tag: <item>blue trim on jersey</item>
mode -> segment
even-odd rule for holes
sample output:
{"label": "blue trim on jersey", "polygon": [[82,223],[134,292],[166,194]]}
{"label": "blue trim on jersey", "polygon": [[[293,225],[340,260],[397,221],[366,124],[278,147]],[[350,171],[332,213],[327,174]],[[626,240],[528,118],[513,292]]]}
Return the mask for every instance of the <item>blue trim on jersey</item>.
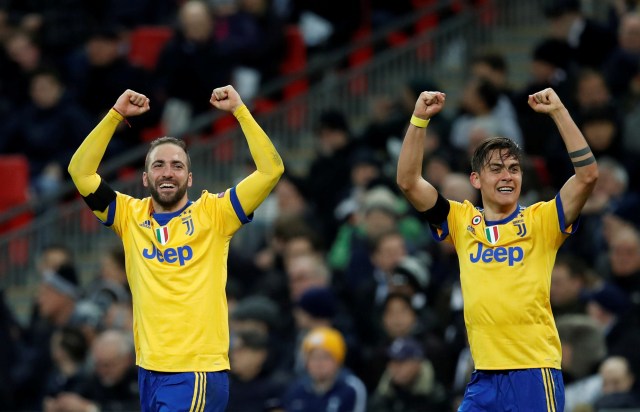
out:
{"label": "blue trim on jersey", "polygon": [[523,208],[523,207],[518,204],[517,207],[514,212],[505,218],[502,219],[497,221],[490,221],[486,219],[485,220],[485,225],[488,226],[492,226],[505,224],[516,218]]}
{"label": "blue trim on jersey", "polygon": [[236,187],[232,187],[230,190],[230,198],[233,208],[242,224],[245,224],[251,222],[254,214],[247,216],[244,211],[237,196],[236,191]]}
{"label": "blue trim on jersey", "polygon": [[106,226],[109,227],[113,225],[115,216],[116,205],[116,201],[115,199],[109,204],[108,208],[107,219],[105,222],[101,222]]}
{"label": "blue trim on jersey", "polygon": [[164,226],[169,223],[170,220],[175,217],[179,215],[188,207],[193,203],[192,201],[188,200],[186,205],[178,211],[172,212],[158,213],[154,212],[153,217],[156,222],[162,226]]}
{"label": "blue trim on jersey", "polygon": [[449,234],[448,223],[449,222],[445,220],[445,221],[440,228],[441,231],[442,229],[442,234],[439,234],[436,227],[429,225],[430,230],[433,237],[436,241],[443,241]]}
{"label": "blue trim on jersey", "polygon": [[566,231],[566,226],[564,212],[561,198],[558,192],[555,198],[556,202],[556,207],[559,219],[560,231],[566,234],[571,234],[575,233],[579,225],[580,219],[580,215],[572,225],[570,233]]}

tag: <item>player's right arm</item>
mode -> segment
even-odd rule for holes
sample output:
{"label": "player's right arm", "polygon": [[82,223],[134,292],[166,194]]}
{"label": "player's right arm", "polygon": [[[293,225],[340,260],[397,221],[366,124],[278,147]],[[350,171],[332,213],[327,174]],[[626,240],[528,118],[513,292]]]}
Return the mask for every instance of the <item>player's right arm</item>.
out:
{"label": "player's right arm", "polygon": [[[435,187],[422,176],[423,159],[425,147],[426,131],[427,124],[431,117],[440,112],[444,104],[446,95],[441,92],[429,92],[425,91],[420,94],[416,102],[412,118],[403,141],[398,161],[397,172],[397,184],[410,203],[420,212],[424,212],[434,208],[440,196]],[[443,199],[438,203],[442,204]]]}
{"label": "player's right arm", "polygon": [[97,217],[103,221],[106,221],[109,205],[116,197],[115,193],[102,179],[96,172],[103,157],[109,142],[120,122],[126,118],[142,114],[149,110],[149,99],[143,95],[127,89],[118,99],[114,106],[97,126],[89,134],[74,154],[68,167],[68,171],[79,192]]}

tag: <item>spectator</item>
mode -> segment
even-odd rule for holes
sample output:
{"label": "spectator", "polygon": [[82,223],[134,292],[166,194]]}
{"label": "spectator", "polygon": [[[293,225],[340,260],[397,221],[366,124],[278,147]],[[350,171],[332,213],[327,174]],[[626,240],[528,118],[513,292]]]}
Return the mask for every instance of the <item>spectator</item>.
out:
{"label": "spectator", "polygon": [[38,314],[35,318],[35,322],[25,333],[18,347],[18,351],[11,375],[18,407],[31,410],[40,408],[45,394],[46,380],[52,368],[52,363],[50,346],[51,338],[57,329],[68,326],[80,328],[88,339],[93,336],[93,332],[99,318],[99,313],[90,307],[77,305],[81,290],[74,266],[64,265],[53,271],[46,272],[42,278],[38,291]]}
{"label": "spectator", "polygon": [[323,412],[330,409],[336,412],[364,412],[366,408],[367,396],[365,388],[359,378],[354,375],[342,366],[346,353],[346,345],[343,337],[337,330],[330,328],[316,328],[309,332],[303,342],[303,349],[305,356],[306,375],[297,378],[289,387],[283,399],[283,408],[289,412]]}
{"label": "spectator", "polygon": [[158,94],[160,102],[164,107],[163,120],[166,124],[168,134],[179,134],[185,131],[192,116],[209,111],[210,91],[219,86],[229,84],[232,62],[223,56],[220,46],[213,36],[214,20],[209,7],[204,0],[191,0],[183,3],[179,11],[179,29],[163,48],[158,61],[156,72],[159,90]]}
{"label": "spectator", "polygon": [[561,254],[556,259],[552,272],[550,295],[550,301],[554,317],[558,318],[563,315],[568,314],[586,314],[585,302],[581,299],[582,293],[590,284],[591,275],[587,266],[581,259],[571,255]]}
{"label": "spectator", "polygon": [[582,13],[580,0],[552,0],[547,2],[543,12],[550,22],[552,36],[568,43],[571,48],[573,58],[580,66],[599,68],[616,46],[617,42],[615,35],[609,28],[586,16]]}
{"label": "spectator", "polygon": [[337,231],[338,224],[335,219],[334,212],[339,201],[339,195],[349,188],[350,167],[349,161],[355,150],[356,144],[351,134],[350,126],[345,114],[341,111],[332,109],[323,112],[317,121],[314,134],[316,138],[317,146],[316,156],[309,167],[306,177],[305,185],[309,190],[309,199],[316,208],[318,218],[321,220],[324,229],[322,235],[327,244],[331,244]]}
{"label": "spectator", "polygon": [[557,320],[556,324],[562,345],[562,371],[565,384],[565,411],[573,412],[578,405],[587,405],[592,406],[600,394],[602,385],[602,380],[597,371],[600,364],[606,355],[606,346],[603,332],[594,321],[585,315],[565,315]]}
{"label": "spectator", "polygon": [[295,346],[296,360],[293,371],[297,374],[304,372],[304,355],[302,347],[302,343],[309,331],[319,327],[335,327],[343,336],[350,356],[346,357],[345,365],[352,369],[358,362],[357,356],[360,343],[355,333],[353,320],[344,303],[340,301],[331,288],[327,287],[314,287],[305,291],[295,305],[293,309],[296,331],[296,342]]}
{"label": "spectator", "polygon": [[640,397],[634,387],[636,380],[635,376],[630,367],[629,362],[626,358],[618,356],[614,356],[606,358],[600,367],[599,372],[602,379],[602,396],[595,401],[595,411],[601,411],[615,409],[635,409],[640,408]]}
{"label": "spectator", "polygon": [[371,400],[370,407],[370,412],[386,412],[391,411],[418,412],[427,410],[440,411],[446,410],[446,395],[443,387],[436,379],[434,368],[430,361],[425,359],[422,347],[414,338],[398,338],[392,342],[387,351],[388,361],[386,369],[380,380]]}
{"label": "spectator", "polygon": [[[113,305],[131,305],[131,293],[127,281],[124,251],[121,245],[117,245],[107,250],[101,258],[100,267],[98,275],[85,289],[83,300],[90,302],[99,308],[103,316],[100,326],[108,328],[122,328],[124,319],[109,325],[105,325],[105,318]],[[111,321],[117,321],[114,317]]]}
{"label": "spectator", "polygon": [[279,400],[283,394],[290,377],[275,365],[277,361],[273,355],[267,338],[256,332],[246,331],[234,335],[232,339],[232,347],[230,351],[230,362],[231,366],[229,392],[229,402],[227,406],[227,412],[263,411],[268,406]]}
{"label": "spectator", "polygon": [[637,75],[640,68],[640,16],[635,12],[632,12],[623,14],[618,31],[618,46],[609,56],[603,65],[603,74],[614,96],[618,98],[623,98],[628,97],[628,92],[634,77]]}
{"label": "spectator", "polygon": [[4,150],[0,146],[0,151],[20,153],[28,157],[29,161],[31,181],[36,195],[44,196],[58,194],[60,186],[66,178],[63,165],[67,165],[75,149],[92,128],[91,120],[84,110],[67,94],[58,72],[48,69],[44,69],[36,71],[31,79],[30,86],[31,101],[11,118],[4,131],[6,141]]}
{"label": "spectator", "polygon": [[517,121],[517,117],[509,101],[503,99],[502,91],[487,79],[481,77],[471,79],[465,86],[460,104],[460,114],[453,120],[450,138],[450,142],[453,147],[465,153],[472,153],[477,142],[473,142],[471,136],[475,129],[482,129],[490,136],[508,136],[521,146],[524,144],[521,131]]}
{"label": "spectator", "polygon": [[627,357],[635,367],[640,364],[640,356],[637,349],[640,345],[640,331],[636,311],[632,310],[628,296],[624,291],[609,282],[605,282],[595,288],[585,292],[584,298],[587,302],[587,313],[599,326],[605,335],[607,354]]}
{"label": "spectator", "polygon": [[[128,88],[149,94],[151,90],[151,73],[130,63],[123,51],[123,31],[115,27],[103,25],[93,29],[82,51],[76,54],[69,81],[79,102],[85,110],[91,114],[95,123],[106,115],[106,109],[112,106],[123,90]],[[108,157],[119,154],[141,143],[139,132],[146,126],[150,126],[159,120],[159,116],[143,116],[136,120],[136,128],[124,127],[119,128],[110,142],[107,153]]]}
{"label": "spectator", "polygon": [[285,28],[285,22],[276,12],[272,0],[238,0],[232,3],[237,7],[226,7],[234,10],[216,14],[215,36],[223,50],[224,54],[237,63],[233,70],[234,83],[242,96],[251,101],[261,87],[277,77],[280,73],[280,67],[286,51]]}
{"label": "spectator", "polygon": [[18,30],[8,37],[4,43],[4,47],[8,58],[6,62],[6,67],[3,68],[2,91],[5,96],[10,100],[15,107],[20,108],[29,102],[29,83],[32,76],[44,63],[41,50],[35,39],[27,32],[22,30]]}
{"label": "spectator", "polygon": [[88,377],[85,364],[89,346],[85,336],[80,329],[72,327],[64,327],[54,332],[51,339],[51,357],[53,361],[54,367],[48,378],[46,390],[46,397],[44,402],[45,408],[49,400],[62,392],[78,392]]}
{"label": "spectator", "polygon": [[[553,88],[561,99],[567,102],[571,101],[570,96],[571,87],[570,83],[571,75],[573,71],[570,58],[571,54],[570,48],[566,42],[557,39],[545,38],[536,44],[532,51],[530,67],[531,78],[523,89],[518,90],[514,96],[514,103],[524,140],[524,144],[528,155],[539,155],[544,157],[549,164],[549,154],[555,151],[564,155],[564,149],[560,147],[555,148],[554,143],[561,141],[552,119],[541,118],[531,111],[527,103],[528,96],[538,91],[549,87]],[[565,180],[558,178],[559,182],[553,182],[557,185]],[[553,172],[552,165],[549,165],[552,174]]]}
{"label": "spectator", "polygon": [[102,411],[134,411],[140,408],[137,379],[137,369],[134,362],[133,342],[130,336],[123,331],[109,330],[97,336],[92,346],[92,360],[95,368],[92,375],[79,392],[64,392],[47,402],[45,411],[68,411],[89,412],[97,410]]}

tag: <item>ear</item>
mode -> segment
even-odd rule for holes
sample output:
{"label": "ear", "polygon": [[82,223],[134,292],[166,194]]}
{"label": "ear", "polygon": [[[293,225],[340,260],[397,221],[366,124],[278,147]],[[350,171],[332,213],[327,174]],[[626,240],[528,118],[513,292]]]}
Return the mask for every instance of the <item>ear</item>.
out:
{"label": "ear", "polygon": [[480,189],[480,177],[478,173],[476,172],[472,172],[470,175],[470,182],[472,186],[476,189]]}
{"label": "ear", "polygon": [[145,172],[143,172],[142,177],[142,183],[144,187],[148,187],[149,186],[148,183],[147,173]]}
{"label": "ear", "polygon": [[187,186],[188,188],[192,187],[192,174],[193,173],[189,172],[188,177]]}

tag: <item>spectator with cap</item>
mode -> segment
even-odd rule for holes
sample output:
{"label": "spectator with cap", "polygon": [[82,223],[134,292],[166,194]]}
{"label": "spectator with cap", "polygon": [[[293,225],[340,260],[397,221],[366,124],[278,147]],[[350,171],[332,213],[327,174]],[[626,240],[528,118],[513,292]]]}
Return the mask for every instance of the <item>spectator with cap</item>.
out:
{"label": "spectator with cap", "polygon": [[309,331],[319,327],[334,327],[342,333],[350,354],[345,363],[350,366],[357,362],[356,357],[359,345],[358,338],[355,333],[353,320],[349,312],[330,287],[313,287],[304,292],[293,308],[296,328],[296,355],[295,372],[300,374],[304,369],[304,354],[302,343]]}
{"label": "spectator with cap", "polygon": [[259,295],[251,295],[238,301],[234,309],[230,315],[230,323],[231,331],[235,333],[243,331],[254,331],[263,336],[269,336],[277,326],[278,318],[278,309],[276,304],[267,297]]}
{"label": "spectator with cap", "polygon": [[279,401],[290,379],[289,375],[276,366],[277,360],[270,349],[268,338],[254,331],[244,331],[233,335],[231,340],[230,361],[231,366],[229,390],[229,402],[227,406],[227,412],[264,411],[268,405],[273,405],[274,401]]}
{"label": "spectator with cap", "polygon": [[321,327],[311,330],[303,342],[303,350],[305,357],[306,374],[294,380],[283,397],[283,407],[288,412],[324,412],[329,410],[337,412],[362,412],[366,411],[367,396],[366,389],[358,377],[342,366],[346,355],[346,345],[342,334],[334,328]]}
{"label": "spectator with cap", "polygon": [[424,357],[424,352],[419,342],[410,337],[394,339],[387,351],[388,360],[386,369],[380,380],[372,397],[369,411],[374,412],[403,411],[403,412],[442,411],[448,410],[445,391],[443,387],[436,379],[434,368],[430,361]]}
{"label": "spectator with cap", "polygon": [[381,235],[396,230],[401,234],[407,243],[407,249],[417,248],[426,243],[428,239],[422,223],[415,216],[407,214],[407,204],[390,189],[384,186],[377,186],[367,190],[364,194],[362,205],[352,222],[345,222],[339,229],[338,236],[329,251],[329,261],[332,267],[343,272],[347,290],[353,291],[359,288],[363,283],[372,278],[376,266],[372,259],[372,246]]}
{"label": "spectator with cap", "polygon": [[247,332],[254,332],[264,337],[268,340],[270,348],[274,357],[278,359],[278,367],[285,369],[290,368],[293,363],[292,345],[288,336],[288,331],[280,329],[283,325],[282,314],[279,309],[277,304],[271,299],[262,295],[249,295],[238,301],[230,315],[230,331],[231,335]]}

